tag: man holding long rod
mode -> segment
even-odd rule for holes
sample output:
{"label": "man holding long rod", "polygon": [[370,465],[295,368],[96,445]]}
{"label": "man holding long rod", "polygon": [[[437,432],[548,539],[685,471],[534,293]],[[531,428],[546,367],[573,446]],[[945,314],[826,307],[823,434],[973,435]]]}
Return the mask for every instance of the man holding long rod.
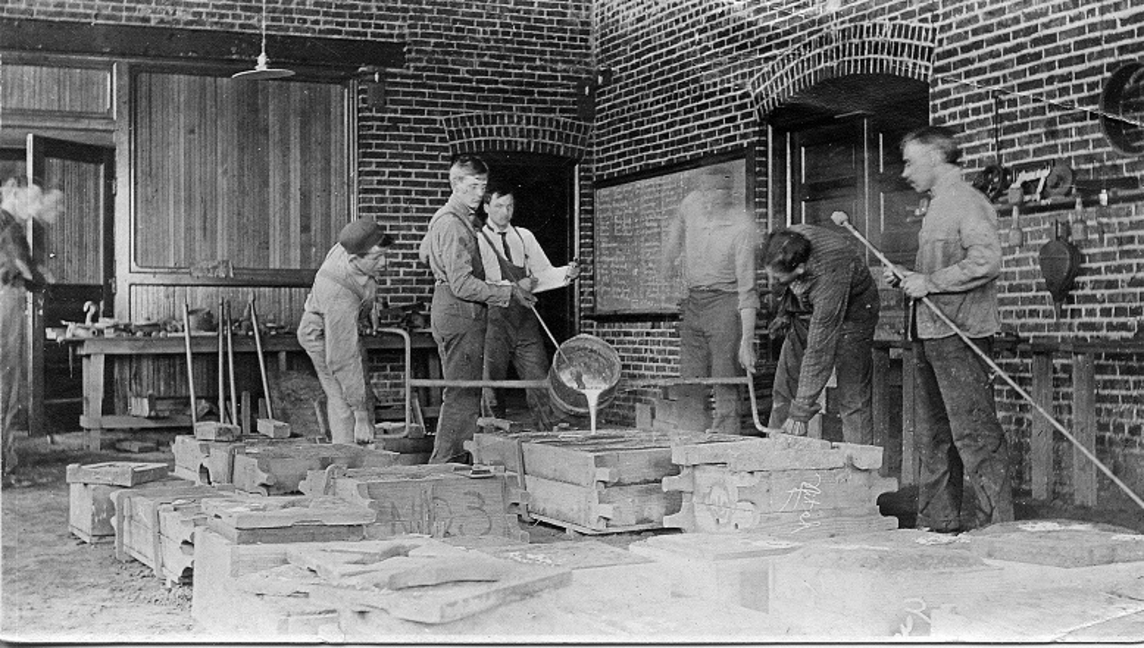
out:
{"label": "man holding long rod", "polygon": [[[892,285],[897,285],[912,299],[911,336],[913,340],[921,475],[919,484],[917,525],[938,532],[958,532],[963,504],[963,475],[968,477],[975,493],[974,514],[975,527],[1014,519],[1006,436],[997,418],[990,365],[984,361],[992,352],[992,336],[1001,329],[997,301],[997,281],[1001,266],[1001,246],[994,209],[986,197],[961,178],[960,149],[951,130],[941,127],[925,127],[907,134],[902,140],[903,177],[917,192],[932,194],[919,233],[915,272],[899,267],[886,267],[885,278]],[[936,308],[917,308],[917,300],[928,298]],[[984,353],[981,357],[965,342],[969,341]]]}

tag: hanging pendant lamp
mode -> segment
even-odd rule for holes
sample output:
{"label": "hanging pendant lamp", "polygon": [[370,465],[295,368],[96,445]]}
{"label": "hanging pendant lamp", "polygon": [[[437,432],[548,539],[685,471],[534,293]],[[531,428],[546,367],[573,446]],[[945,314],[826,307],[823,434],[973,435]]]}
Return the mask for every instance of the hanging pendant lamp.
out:
{"label": "hanging pendant lamp", "polygon": [[252,80],[276,79],[294,76],[294,71],[286,69],[269,67],[269,60],[266,53],[266,0],[263,0],[262,7],[261,42],[261,51],[257,59],[255,67],[252,69],[233,74],[231,78],[235,79]]}

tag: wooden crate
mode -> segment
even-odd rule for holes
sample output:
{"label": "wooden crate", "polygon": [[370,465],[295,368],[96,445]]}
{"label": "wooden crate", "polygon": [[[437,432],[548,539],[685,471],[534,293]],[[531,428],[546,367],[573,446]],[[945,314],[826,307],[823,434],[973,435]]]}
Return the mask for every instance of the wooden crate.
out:
{"label": "wooden crate", "polygon": [[[69,483],[69,532],[87,543],[114,542],[115,534],[114,519],[116,510],[111,495],[127,487],[103,484]],[[136,486],[132,490],[192,486],[190,481],[169,477],[158,481],[150,482]]]}
{"label": "wooden crate", "polygon": [[233,483],[237,489],[247,492],[268,495],[281,495],[300,493],[299,486],[309,471],[326,469],[329,465],[337,465],[349,468],[385,467],[394,465],[399,457],[398,453],[346,444],[291,443],[253,446],[248,446],[239,450],[234,458],[233,471]]}
{"label": "wooden crate", "polygon": [[115,505],[116,557],[123,561],[134,559],[152,568],[156,575],[170,582],[184,582],[190,578],[193,561],[193,532],[195,527],[205,524],[206,518],[201,509],[200,502],[205,499],[224,496],[224,492],[200,484],[148,490],[122,490],[111,495]]}
{"label": "wooden crate", "polygon": [[522,535],[515,516],[507,513],[505,477],[503,471],[494,471],[477,478],[471,477],[471,466],[456,464],[430,465],[351,469],[335,467],[322,471],[312,471],[300,488],[310,495],[328,494],[371,509],[377,514],[374,522],[367,527],[367,538],[376,539],[411,533],[422,533],[436,538],[491,535],[518,538]]}
{"label": "wooden crate", "polygon": [[612,533],[663,527],[663,516],[678,512],[681,505],[680,493],[663,491],[663,478],[679,474],[679,467],[672,463],[672,446],[686,441],[698,444],[738,441],[742,437],[632,429],[611,429],[596,432],[530,432],[514,434],[477,433],[471,446],[475,461],[503,466],[523,474],[527,512],[530,516],[581,533]]}
{"label": "wooden crate", "polygon": [[754,438],[726,444],[684,444],[673,449],[673,461],[681,466],[680,474],[663,479],[663,489],[683,494],[680,512],[664,517],[663,525],[693,532],[728,532],[755,530],[782,536],[815,537],[850,534],[898,528],[896,519],[881,517],[875,504],[880,494],[897,490],[897,480],[879,476],[882,448],[875,446],[865,446],[774,434],[769,439]]}

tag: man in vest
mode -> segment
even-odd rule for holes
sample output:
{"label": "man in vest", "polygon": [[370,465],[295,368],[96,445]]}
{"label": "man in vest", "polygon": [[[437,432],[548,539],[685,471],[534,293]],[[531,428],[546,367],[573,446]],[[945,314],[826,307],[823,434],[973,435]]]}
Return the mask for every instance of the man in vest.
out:
{"label": "man in vest", "polygon": [[300,344],[312,360],[327,401],[327,411],[332,441],[336,443],[370,442],[374,434],[373,398],[367,383],[366,358],[359,336],[359,319],[371,311],[377,288],[376,276],[385,266],[386,249],[394,242],[373,219],[360,219],[346,225],[340,232],[338,242],[329,251],[317,274],[305,304],[297,335]]}
{"label": "man in vest", "polygon": [[[452,193],[448,201],[432,218],[419,248],[419,257],[430,266],[435,282],[431,308],[431,330],[438,347],[444,379],[454,381],[479,380],[483,377],[484,351],[488,305],[506,307],[512,299],[531,308],[536,300],[531,293],[532,281],[526,278],[517,283],[494,285],[488,283],[477,242],[477,229],[473,221],[475,210],[481,203],[487,186],[488,168],[478,156],[460,155],[452,163],[449,176]],[[474,387],[446,387],[443,392],[431,463],[464,462],[469,458],[463,442],[472,439],[480,412],[481,389]]]}
{"label": "man in vest", "polygon": [[[487,221],[480,231],[479,243],[487,281],[494,284],[504,282],[514,283],[526,278],[535,278],[542,284],[565,285],[579,275],[578,264],[572,263],[558,268],[554,267],[532,233],[528,229],[511,225],[516,203],[512,187],[505,182],[490,187],[484,198]],[[514,300],[505,307],[493,306],[489,309],[485,348],[485,378],[501,381],[507,377],[510,361],[521,380],[543,380],[547,377],[549,362],[537,316],[531,309]],[[543,389],[528,389],[526,397],[536,430],[551,430],[553,423],[553,414],[547,391]],[[504,417],[504,404],[492,388],[485,388],[485,398],[490,410],[497,416]]]}

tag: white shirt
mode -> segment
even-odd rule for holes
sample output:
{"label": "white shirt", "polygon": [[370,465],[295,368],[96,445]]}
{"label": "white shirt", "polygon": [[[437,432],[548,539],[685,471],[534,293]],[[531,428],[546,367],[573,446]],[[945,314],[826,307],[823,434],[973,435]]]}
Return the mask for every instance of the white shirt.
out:
{"label": "white shirt", "polygon": [[[535,237],[528,229],[509,225],[505,231],[506,236],[502,239],[499,231],[490,223],[486,223],[478,240],[486,275],[486,281],[490,283],[501,283],[507,280],[501,274],[498,253],[511,257],[513,265],[525,267],[527,275],[536,277],[538,281],[538,290],[566,285],[566,277],[571,265],[554,267],[540,246]],[[508,244],[510,254],[505,255],[503,244]],[[489,246],[490,240],[495,249]]]}

